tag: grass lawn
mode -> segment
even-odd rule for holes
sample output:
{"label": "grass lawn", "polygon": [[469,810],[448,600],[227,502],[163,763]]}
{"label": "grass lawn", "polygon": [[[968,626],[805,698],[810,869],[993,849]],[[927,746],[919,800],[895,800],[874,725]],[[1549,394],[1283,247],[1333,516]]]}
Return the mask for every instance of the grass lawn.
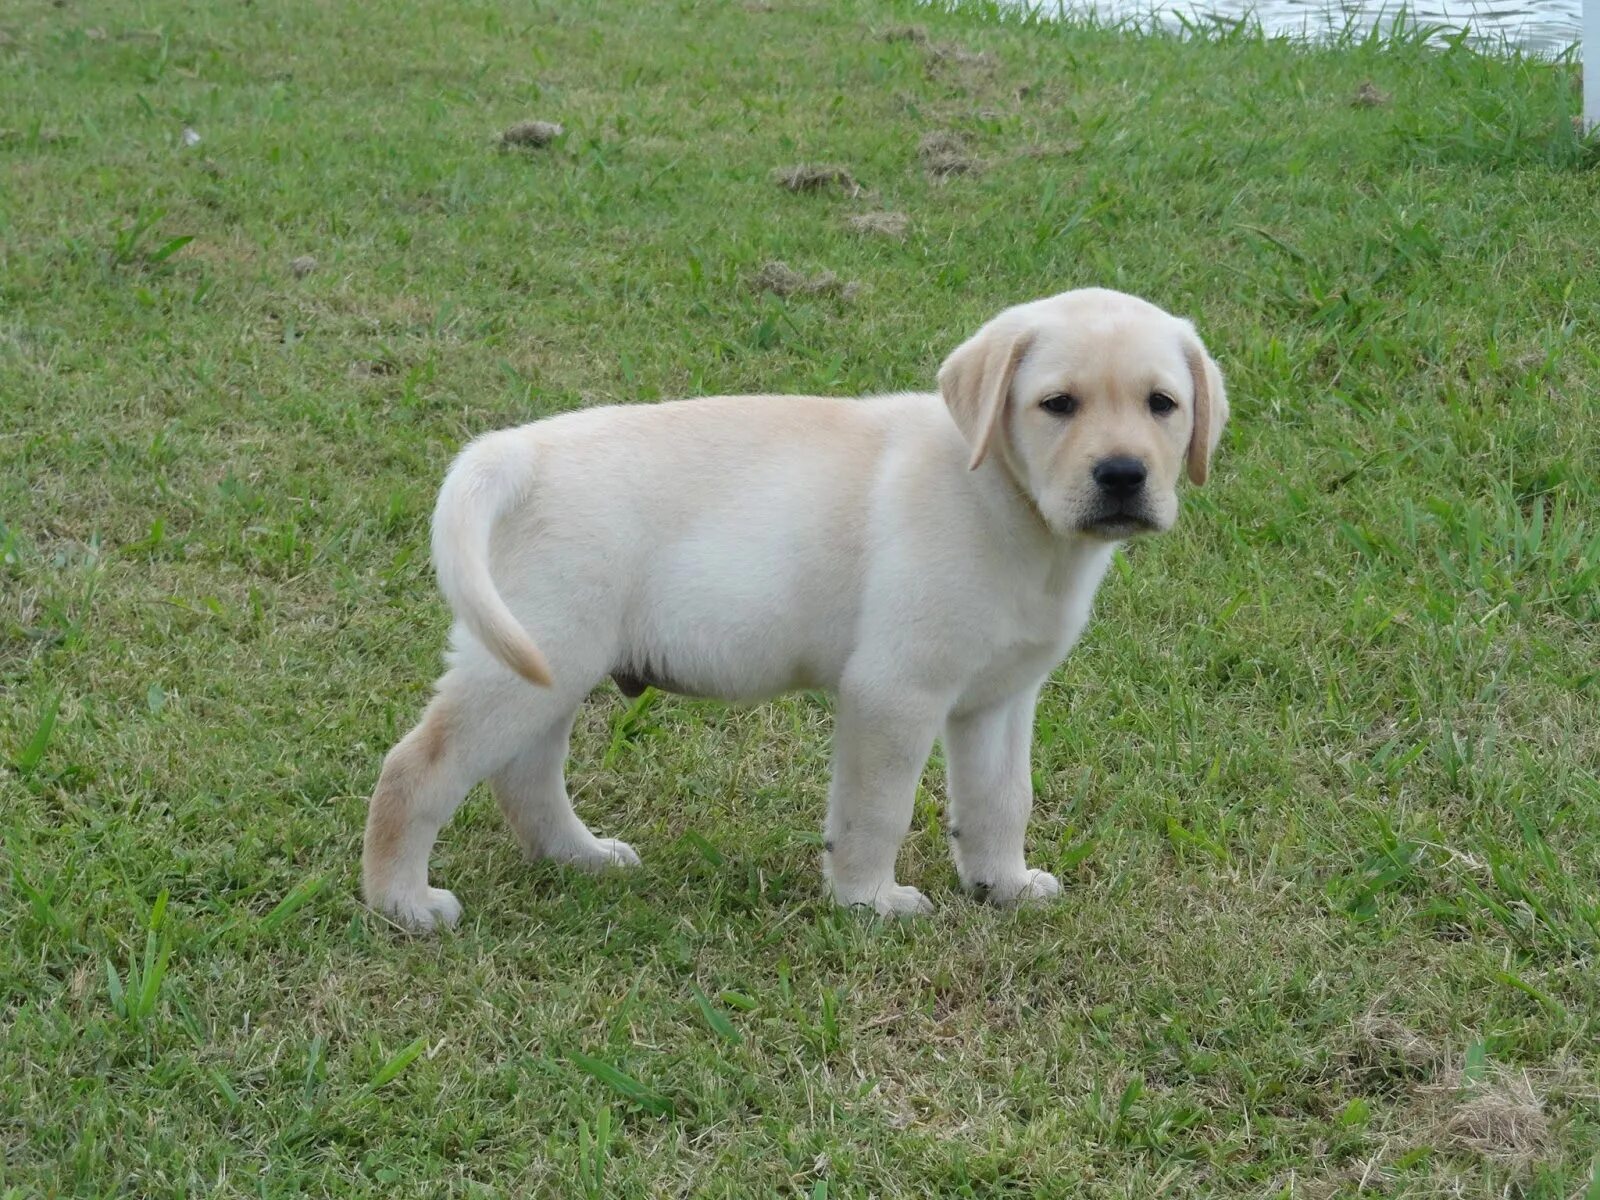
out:
{"label": "grass lawn", "polygon": [[[1224,29],[1199,40],[1032,27],[872,0],[207,3],[9,0],[0,19],[0,1195],[1237,1196],[1592,1196],[1600,1137],[1600,402],[1600,158],[1574,136],[1576,70],[1393,42],[1304,51]],[[1190,494],[1177,532],[1124,553],[1082,646],[1045,690],[1029,855],[1069,885],[1055,907],[1002,913],[962,898],[946,851],[936,751],[900,870],[940,906],[934,918],[889,925],[831,909],[817,874],[829,728],[827,700],[806,695],[754,709],[598,692],[579,720],[571,775],[581,814],[644,854],[639,873],[592,878],[524,864],[488,797],[473,797],[440,840],[433,875],[468,907],[454,935],[404,938],[355,897],[361,821],[381,755],[420,712],[447,629],[426,562],[426,518],[449,458],[474,433],[574,407],[724,391],[858,392],[928,386],[941,356],[1003,305],[1087,283],[1125,288],[1194,318],[1230,377],[1235,417],[1208,487]],[[791,193],[773,172],[825,162],[859,183]],[[498,131],[528,118],[566,127],[548,147],[500,149]]]}

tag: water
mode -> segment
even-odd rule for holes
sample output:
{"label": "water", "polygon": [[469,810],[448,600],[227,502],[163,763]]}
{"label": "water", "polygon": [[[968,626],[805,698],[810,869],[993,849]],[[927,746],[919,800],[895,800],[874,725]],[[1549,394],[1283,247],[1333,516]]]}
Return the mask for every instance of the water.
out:
{"label": "water", "polygon": [[[1430,0],[1409,0],[1405,7],[1408,17],[1423,25],[1445,25],[1453,31],[1466,28],[1473,43],[1487,47],[1510,45],[1546,55],[1558,54],[1580,41],[1582,30],[1582,0]],[[1359,30],[1390,23],[1396,5],[1364,0],[1226,0],[1158,0],[1155,15],[1165,23],[1177,24],[1177,14],[1213,13],[1230,17],[1254,16],[1269,33],[1316,35],[1349,23]],[[1152,0],[1095,0],[1091,7],[1101,18],[1149,17]],[[1047,12],[1056,8],[1055,0],[1031,4],[1026,0],[1010,0],[1020,7],[1037,7]],[[1072,0],[1062,0],[1069,14],[1078,5]]]}

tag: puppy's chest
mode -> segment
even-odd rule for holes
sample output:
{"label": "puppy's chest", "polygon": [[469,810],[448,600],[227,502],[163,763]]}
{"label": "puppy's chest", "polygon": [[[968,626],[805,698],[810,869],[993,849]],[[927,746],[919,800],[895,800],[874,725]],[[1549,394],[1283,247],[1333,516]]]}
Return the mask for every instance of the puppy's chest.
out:
{"label": "puppy's chest", "polygon": [[1089,611],[1087,599],[1075,595],[1065,599],[1059,596],[1023,596],[997,619],[991,631],[986,662],[979,669],[974,683],[983,691],[1009,692],[1027,686],[1049,673],[1067,654],[1079,638],[1087,622]]}

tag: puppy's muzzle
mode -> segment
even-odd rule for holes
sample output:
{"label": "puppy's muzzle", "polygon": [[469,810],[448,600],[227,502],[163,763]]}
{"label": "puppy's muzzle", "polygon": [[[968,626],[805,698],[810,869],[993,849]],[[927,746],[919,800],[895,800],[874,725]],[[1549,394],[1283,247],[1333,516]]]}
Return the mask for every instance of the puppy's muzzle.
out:
{"label": "puppy's muzzle", "polygon": [[1130,456],[1117,456],[1100,460],[1092,469],[1092,477],[1104,497],[1117,502],[1125,502],[1136,498],[1143,489],[1149,472],[1141,459]]}
{"label": "puppy's muzzle", "polygon": [[1090,471],[1097,490],[1093,510],[1083,525],[1084,530],[1102,537],[1121,538],[1156,529],[1157,525],[1147,506],[1148,497],[1146,487],[1148,468],[1143,460],[1132,456],[1116,456],[1102,459]]}

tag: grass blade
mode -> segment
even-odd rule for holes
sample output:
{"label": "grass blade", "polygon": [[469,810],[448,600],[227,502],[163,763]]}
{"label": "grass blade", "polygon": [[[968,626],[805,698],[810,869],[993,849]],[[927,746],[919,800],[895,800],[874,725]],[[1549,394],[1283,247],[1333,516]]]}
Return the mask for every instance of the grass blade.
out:
{"label": "grass blade", "polygon": [[374,1075],[366,1088],[367,1093],[375,1092],[394,1080],[420,1055],[426,1045],[426,1038],[420,1036],[387,1060]]}
{"label": "grass blade", "polygon": [[1199,833],[1184,826],[1173,818],[1167,818],[1167,831],[1169,839],[1174,847],[1180,850],[1186,846],[1193,846],[1210,855],[1219,862],[1227,862],[1227,852],[1221,845]]}
{"label": "grass blade", "polygon": [[66,923],[56,909],[50,895],[41,889],[33,887],[23,875],[14,863],[11,871],[13,884],[28,900],[36,924],[53,932],[66,932]]}
{"label": "grass blade", "polygon": [[1126,1126],[1135,1105],[1144,1092],[1144,1084],[1142,1078],[1135,1075],[1126,1086],[1119,1100],[1115,1129],[1119,1135]]}
{"label": "grass blade", "polygon": [[258,924],[262,932],[274,932],[299,910],[319,894],[327,884],[327,875],[308,877],[292,888],[276,906],[261,918]]}
{"label": "grass blade", "polygon": [[194,235],[175,236],[147,256],[147,261],[152,265],[160,264],[194,240]]}
{"label": "grass blade", "polygon": [[119,974],[111,958],[106,958],[105,964],[108,992],[113,1010],[119,1017],[126,1016],[126,1005],[123,985]]}
{"label": "grass blade", "polygon": [[43,759],[56,726],[62,692],[58,690],[47,703],[36,730],[28,744],[13,761],[13,765],[18,772],[25,775],[31,774]]}
{"label": "grass blade", "polygon": [[708,863],[714,867],[720,867],[725,865],[725,857],[702,835],[695,831],[691,830],[684,833],[684,840],[694,847]]}
{"label": "grass blade", "polygon": [[830,1053],[840,1046],[840,1025],[838,1017],[840,994],[837,989],[825,989],[821,995],[820,1015],[821,1019],[822,1047],[824,1053]]}
{"label": "grass blade", "polygon": [[594,1200],[605,1195],[603,1185],[606,1161],[611,1141],[611,1109],[603,1105],[596,1115],[595,1125],[592,1133],[588,1123],[580,1118],[578,1123],[579,1141],[579,1168],[580,1182],[585,1196]]}
{"label": "grass blade", "polygon": [[1553,1012],[1564,1014],[1565,1008],[1550,995],[1509,971],[1495,972],[1494,978],[1499,982],[1523,992]]}
{"label": "grass blade", "polygon": [[320,1081],[324,1050],[324,1038],[319,1034],[313,1038],[307,1056],[307,1061],[302,1088],[303,1101],[309,1105],[314,1097]]}
{"label": "grass blade", "polygon": [[155,933],[151,932],[147,937],[145,969],[142,974],[135,1012],[141,1021],[154,1015],[160,989],[171,956],[172,946],[170,938],[162,938],[157,951]]}
{"label": "grass blade", "polygon": [[1059,868],[1063,873],[1073,870],[1091,855],[1098,848],[1098,839],[1091,836],[1083,839],[1066,850],[1059,859]]}
{"label": "grass blade", "polygon": [[712,1005],[708,998],[697,988],[692,988],[692,995],[703,1018],[715,1034],[734,1045],[742,1042],[742,1036],[726,1015]]}
{"label": "grass blade", "polygon": [[676,1108],[670,1099],[651,1089],[632,1076],[605,1062],[573,1051],[568,1057],[574,1065],[624,1098],[646,1111],[659,1116],[670,1116]]}
{"label": "grass blade", "polygon": [[1462,1074],[1463,1083],[1470,1084],[1480,1082],[1486,1078],[1488,1066],[1487,1044],[1481,1039],[1473,1042],[1466,1051]]}
{"label": "grass blade", "polygon": [[214,1086],[222,1097],[230,1110],[238,1110],[241,1106],[241,1100],[236,1090],[220,1069],[212,1067],[209,1071],[209,1076]]}

